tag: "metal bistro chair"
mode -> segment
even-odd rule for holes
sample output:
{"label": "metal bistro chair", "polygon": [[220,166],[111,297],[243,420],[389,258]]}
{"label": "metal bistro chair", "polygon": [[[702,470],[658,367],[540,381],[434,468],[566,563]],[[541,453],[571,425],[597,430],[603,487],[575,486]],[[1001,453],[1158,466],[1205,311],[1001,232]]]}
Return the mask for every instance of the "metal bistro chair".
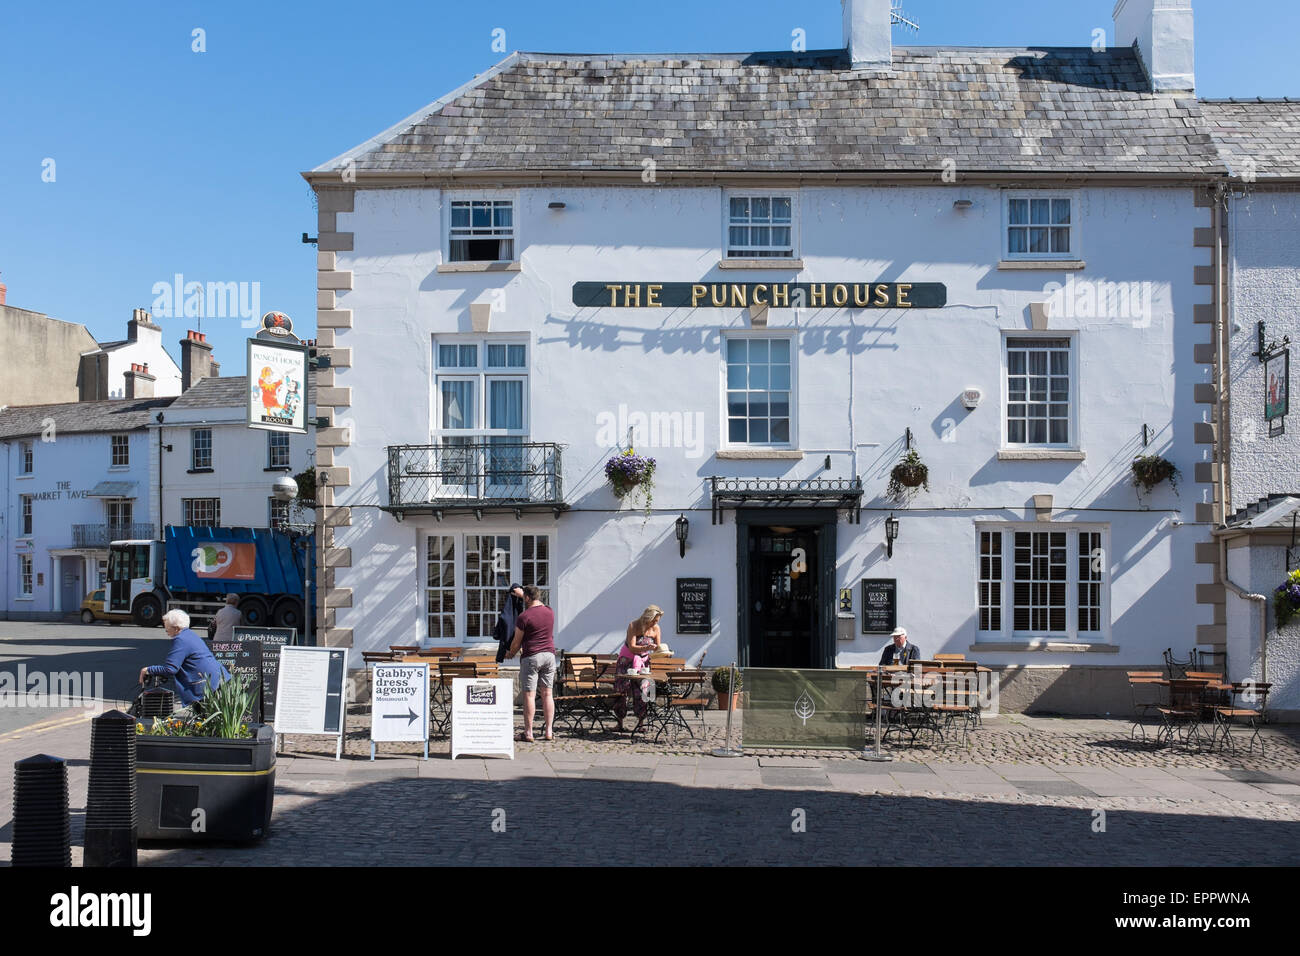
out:
{"label": "metal bistro chair", "polygon": [[1176,739],[1189,746],[1200,743],[1202,738],[1200,727],[1206,683],[1200,680],[1174,679],[1169,681],[1169,703],[1155,708],[1162,718],[1162,725],[1156,743],[1163,741],[1172,745]]}
{"label": "metal bistro chair", "polygon": [[[1261,756],[1264,756],[1264,740],[1260,736],[1260,727],[1267,722],[1266,707],[1267,698],[1273,684],[1253,681],[1235,682],[1231,685],[1233,702],[1227,706],[1215,707],[1214,712],[1216,733],[1221,729],[1223,736],[1223,741],[1235,756],[1235,744],[1231,735],[1231,728],[1236,721],[1244,721],[1253,732],[1248,745],[1248,753],[1252,753],[1255,742],[1258,738],[1261,748]],[[1257,707],[1237,706],[1235,698],[1240,697],[1247,704],[1257,704]]]}
{"label": "metal bistro chair", "polygon": [[472,662],[458,662],[438,660],[438,679],[434,687],[431,703],[431,723],[438,734],[447,735],[450,725],[452,710],[453,679],[458,678],[475,678],[479,676],[478,667]]}
{"label": "metal bistro chair", "polygon": [[1186,660],[1178,660],[1173,653],[1172,648],[1168,648],[1163,653],[1166,670],[1166,677],[1170,680],[1180,680],[1185,678],[1187,670],[1194,666],[1194,654],[1190,654]]}
{"label": "metal bistro chair", "polygon": [[1158,671],[1132,671],[1127,674],[1134,712],[1130,736],[1130,740],[1136,740],[1139,733],[1143,742],[1147,742],[1147,723],[1149,722],[1157,729],[1157,739],[1159,738],[1160,716],[1157,710],[1165,701],[1163,675]]}

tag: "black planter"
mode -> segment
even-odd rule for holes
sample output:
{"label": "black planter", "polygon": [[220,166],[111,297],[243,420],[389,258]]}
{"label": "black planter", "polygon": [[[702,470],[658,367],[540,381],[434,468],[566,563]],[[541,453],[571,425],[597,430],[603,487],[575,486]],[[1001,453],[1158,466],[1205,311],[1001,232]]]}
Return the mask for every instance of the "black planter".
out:
{"label": "black planter", "polygon": [[[136,773],[140,838],[185,841],[250,841],[260,839],[268,832],[273,804],[276,759],[273,728],[268,725],[255,724],[251,739],[138,736]],[[196,821],[201,821],[203,828],[196,831]]]}

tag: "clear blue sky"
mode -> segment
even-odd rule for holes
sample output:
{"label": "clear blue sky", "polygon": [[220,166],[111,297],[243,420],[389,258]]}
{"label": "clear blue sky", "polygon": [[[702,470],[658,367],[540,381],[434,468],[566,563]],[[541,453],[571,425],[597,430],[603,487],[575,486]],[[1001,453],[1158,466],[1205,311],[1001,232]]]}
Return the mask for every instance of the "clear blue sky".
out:
{"label": "clear blue sky", "polygon": [[[504,29],[506,50],[593,52],[750,51],[788,48],[794,28],[806,30],[808,49],[841,46],[838,0],[669,0],[618,4],[605,0],[498,0],[494,3],[412,2],[197,2],[53,3],[11,5],[0,23],[0,130],[0,280],[9,286],[9,303],[85,324],[100,341],[121,338],[132,308],[152,306],[154,285],[181,273],[186,281],[259,283],[261,310],[287,311],[308,336],[314,328],[314,247],[300,244],[301,232],[317,233],[310,190],[298,174],[371,137],[504,57],[492,49],[494,28]],[[1196,0],[1198,89],[1202,96],[1300,96],[1294,46],[1300,27],[1300,5],[1291,0]],[[922,24],[919,35],[895,29],[895,43],[929,45],[1089,45],[1098,26],[1110,31],[1112,0],[905,0],[904,11]],[[202,320],[225,374],[243,373],[245,331],[237,318]],[[160,319],[170,351],[195,319]],[[206,52],[192,52],[194,28],[205,30]],[[47,158],[54,160],[54,182],[41,180]]]}

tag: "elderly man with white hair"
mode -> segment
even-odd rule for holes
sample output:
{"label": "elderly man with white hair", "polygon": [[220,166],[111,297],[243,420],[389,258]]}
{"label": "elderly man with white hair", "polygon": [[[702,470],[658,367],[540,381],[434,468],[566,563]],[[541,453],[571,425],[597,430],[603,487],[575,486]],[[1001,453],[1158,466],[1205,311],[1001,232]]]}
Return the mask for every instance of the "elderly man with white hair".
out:
{"label": "elderly man with white hair", "polygon": [[892,642],[884,648],[880,662],[881,665],[908,665],[921,655],[917,646],[908,642],[906,629],[898,626],[891,634]]}
{"label": "elderly man with white hair", "polygon": [[164,664],[141,668],[139,682],[143,684],[147,676],[174,677],[181,703],[187,706],[201,699],[208,687],[215,687],[230,677],[229,672],[214,656],[202,639],[190,627],[189,614],[177,608],[164,613],[162,620],[167,635],[172,638],[172,644]]}

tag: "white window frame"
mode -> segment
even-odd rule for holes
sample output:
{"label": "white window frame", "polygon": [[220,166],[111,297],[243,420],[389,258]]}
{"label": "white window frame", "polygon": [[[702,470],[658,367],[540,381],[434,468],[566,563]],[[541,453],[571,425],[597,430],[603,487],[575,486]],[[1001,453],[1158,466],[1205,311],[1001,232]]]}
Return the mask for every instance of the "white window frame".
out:
{"label": "white window frame", "polygon": [[[473,190],[445,194],[441,228],[443,262],[448,264],[502,262],[519,262],[522,248],[520,224],[521,203],[517,192],[507,191]],[[510,202],[512,211],[511,242],[512,257],[508,259],[483,260],[463,259],[451,259],[452,225],[452,205],[463,202]],[[479,238],[505,238],[502,236],[489,236]]]}
{"label": "white window frame", "polygon": [[[220,497],[201,497],[197,498],[182,498],[182,510],[186,525],[200,527],[221,527]],[[211,502],[211,509],[213,513],[212,524],[195,525],[193,519],[193,512],[198,502]]]}
{"label": "white window frame", "polygon": [[33,555],[29,553],[20,553],[18,557],[18,597],[24,599],[30,599],[34,597],[34,586],[35,576]]}
{"label": "white window frame", "polygon": [[[497,337],[466,337],[455,335],[435,335],[432,340],[431,421],[431,444],[439,444],[443,437],[463,437],[477,440],[497,436],[515,436],[526,442],[530,434],[532,342],[517,335]],[[493,429],[487,427],[488,413],[488,385],[490,381],[503,379],[523,381],[522,429]],[[444,429],[440,426],[442,398],[439,379],[475,380],[475,406],[472,427],[464,429]],[[525,349],[525,365],[521,368],[487,368],[487,347],[489,345],[523,345]],[[440,345],[477,345],[477,365],[473,368],[461,366],[449,367],[444,371],[439,364],[438,350]]]}
{"label": "white window frame", "polygon": [[[272,469],[284,468],[289,470],[291,459],[291,445],[289,433],[276,431],[267,431],[267,468]],[[284,461],[278,465],[275,459],[274,452],[281,449],[277,445],[282,445]]]}
{"label": "white window frame", "polygon": [[[510,568],[502,574],[510,580],[491,591],[499,595],[509,583],[532,584],[531,580],[523,580],[523,537],[528,536],[546,536],[549,540],[549,582],[544,589],[544,602],[558,614],[557,602],[559,593],[557,551],[557,530],[553,528],[511,525],[492,527],[435,529],[420,535],[420,579],[421,607],[419,635],[422,643],[440,646],[464,646],[476,641],[482,643],[491,642],[491,634],[470,638],[468,634],[468,588],[466,584],[466,559],[469,537],[490,536],[510,538]],[[434,637],[430,635],[428,606],[429,538],[451,537],[453,541],[453,599],[455,604],[453,637]]]}
{"label": "white window frame", "polygon": [[[735,330],[727,330],[722,334],[719,361],[720,395],[719,423],[720,429],[720,449],[725,450],[791,450],[799,448],[798,439],[798,358],[797,337],[795,332]],[[752,340],[787,340],[790,344],[791,367],[790,396],[790,438],[788,442],[732,442],[729,436],[727,386],[727,360],[728,342],[741,339]]]}
{"label": "white window frame", "polygon": [[283,522],[287,523],[290,518],[290,514],[291,502],[286,501],[282,501],[271,495],[268,499],[268,528],[273,530],[281,526],[276,521],[276,516],[277,512],[281,512],[283,516]]}
{"label": "white window frame", "polygon": [[[973,542],[975,561],[975,623],[976,643],[1028,643],[1042,641],[1109,644],[1112,638],[1111,604],[1112,566],[1109,559],[1111,527],[1104,523],[1021,521],[1017,522],[976,522]],[[1066,627],[1065,631],[1035,630],[1017,631],[1014,626],[1015,596],[1015,532],[1057,532],[1066,534]],[[1080,631],[1078,626],[1079,600],[1078,589],[1081,579],[1079,572],[1079,540],[1082,533],[1096,533],[1101,535],[1100,629],[1096,631]],[[979,615],[981,607],[979,585],[981,580],[980,539],[983,532],[1002,533],[1002,571],[1001,630],[981,630]]]}
{"label": "white window frame", "polygon": [[19,495],[20,508],[19,513],[19,532],[18,537],[23,538],[33,537],[34,531],[34,495]]}
{"label": "white window frame", "polygon": [[24,441],[19,444],[20,451],[19,468],[18,477],[30,477],[34,475],[34,443],[30,441]]}
{"label": "white window frame", "polygon": [[[1076,332],[1057,330],[1043,331],[1021,330],[1013,331],[1003,330],[1001,337],[1000,349],[1001,431],[1001,449],[1005,451],[1029,450],[1034,449],[1078,451],[1081,447],[1080,370],[1081,366],[1079,354],[1080,338]],[[1067,339],[1069,343],[1069,417],[1067,441],[1063,443],[1046,442],[1042,443],[1024,442],[1013,443],[1009,440],[1010,370],[1008,342],[1013,339]]]}
{"label": "white window frame", "polygon": [[[191,450],[191,471],[209,470],[213,468],[213,450],[214,438],[213,431],[210,427],[190,428]],[[198,435],[202,432],[206,432],[208,436],[207,451],[207,462],[204,466],[199,464],[198,453]]]}
{"label": "white window frame", "polygon": [[[800,195],[797,189],[787,191],[775,190],[768,191],[744,188],[723,189],[722,200],[722,236],[721,245],[724,260],[742,260],[769,259],[774,263],[800,258]],[[751,251],[733,251],[730,239],[731,216],[730,207],[732,198],[763,199],[781,198],[789,200],[791,204],[790,243],[789,251],[780,255],[765,255],[757,254],[749,247]],[[776,247],[768,247],[769,251]]]}
{"label": "white window frame", "polygon": [[[1026,190],[1003,190],[1001,205],[1001,234],[1000,245],[1003,259],[1009,261],[1078,261],[1082,259],[1082,239],[1080,194],[1076,191]],[[1012,199],[1036,200],[1068,200],[1070,204],[1069,244],[1071,250],[1067,253],[1048,252],[1044,253],[1010,251],[1011,203]]]}
{"label": "white window frame", "polygon": [[[130,468],[130,434],[111,434],[110,439],[110,469],[113,470]],[[122,461],[118,460],[118,453],[119,443],[123,450]]]}

